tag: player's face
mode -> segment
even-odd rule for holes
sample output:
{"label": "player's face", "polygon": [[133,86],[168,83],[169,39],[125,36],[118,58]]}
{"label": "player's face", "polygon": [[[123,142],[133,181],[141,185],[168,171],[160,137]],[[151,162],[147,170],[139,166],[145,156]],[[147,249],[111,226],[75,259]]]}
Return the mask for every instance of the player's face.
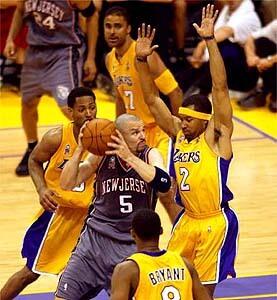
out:
{"label": "player's face", "polygon": [[121,132],[129,148],[132,152],[132,153],[137,154],[141,152],[145,149],[146,145],[145,132],[144,125],[142,121],[131,121],[126,125],[126,129],[125,129]]}
{"label": "player's face", "polygon": [[95,100],[90,96],[83,96],[81,97],[77,97],[74,106],[72,110],[72,117],[75,124],[79,127],[83,125],[85,121],[93,120],[96,116],[96,112],[97,112]]}
{"label": "player's face", "polygon": [[131,30],[131,27],[127,23],[123,16],[109,15],[105,18],[104,23],[104,33],[105,39],[109,47],[114,47],[119,48],[125,44],[126,38],[129,34]]}
{"label": "player's face", "polygon": [[181,125],[181,126],[183,133],[188,141],[190,141],[201,135],[205,130],[207,121],[202,120],[188,116],[183,116],[181,117],[180,117],[182,122]]}

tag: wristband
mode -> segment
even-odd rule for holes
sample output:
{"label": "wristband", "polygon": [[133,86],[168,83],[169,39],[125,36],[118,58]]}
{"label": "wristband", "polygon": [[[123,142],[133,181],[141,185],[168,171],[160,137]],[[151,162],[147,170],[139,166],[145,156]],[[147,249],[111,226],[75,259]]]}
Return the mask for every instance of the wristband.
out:
{"label": "wristband", "polygon": [[146,63],[147,61],[147,57],[136,56],[136,59],[137,61]]}
{"label": "wristband", "polygon": [[214,39],[214,35],[212,35],[210,36],[202,37],[202,39],[206,40],[210,40]]}

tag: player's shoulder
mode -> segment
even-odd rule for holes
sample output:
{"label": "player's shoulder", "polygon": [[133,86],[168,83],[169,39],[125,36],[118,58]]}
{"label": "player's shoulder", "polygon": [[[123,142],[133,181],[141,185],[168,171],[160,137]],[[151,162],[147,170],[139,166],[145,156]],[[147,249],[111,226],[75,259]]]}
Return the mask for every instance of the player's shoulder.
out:
{"label": "player's shoulder", "polygon": [[62,139],[63,131],[63,126],[60,126],[52,128],[45,133],[42,139],[42,143],[43,142],[51,144],[60,144]]}
{"label": "player's shoulder", "polygon": [[118,274],[116,275],[122,277],[131,276],[129,277],[135,276],[139,274],[139,269],[137,264],[134,260],[130,259],[128,259],[120,263],[116,266],[114,270],[114,274]]}

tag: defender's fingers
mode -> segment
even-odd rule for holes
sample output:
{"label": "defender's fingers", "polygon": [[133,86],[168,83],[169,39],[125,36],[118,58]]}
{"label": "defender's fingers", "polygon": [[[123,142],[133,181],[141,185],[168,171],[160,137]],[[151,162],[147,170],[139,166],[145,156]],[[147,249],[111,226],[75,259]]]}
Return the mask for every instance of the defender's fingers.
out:
{"label": "defender's fingers", "polygon": [[151,47],[151,52],[152,52],[156,49],[160,47],[158,45],[154,45]]}
{"label": "defender's fingers", "polygon": [[192,24],[193,26],[196,30],[198,32],[199,29],[200,31],[200,27],[195,23]]}
{"label": "defender's fingers", "polygon": [[145,23],[143,23],[142,26],[141,37],[145,37]]}
{"label": "defender's fingers", "polygon": [[213,21],[215,21],[218,15],[219,11],[220,10],[216,10],[214,16],[213,17]]}
{"label": "defender's fingers", "polygon": [[155,34],[156,30],[154,27],[153,29],[150,36],[150,40],[153,41]]}
{"label": "defender's fingers", "polygon": [[151,34],[151,26],[149,25],[147,25],[147,31],[146,36],[149,38]]}
{"label": "defender's fingers", "polygon": [[205,7],[203,7],[202,10],[202,20],[205,19],[206,13]]}
{"label": "defender's fingers", "polygon": [[139,26],[138,31],[138,38],[141,38],[141,28]]}

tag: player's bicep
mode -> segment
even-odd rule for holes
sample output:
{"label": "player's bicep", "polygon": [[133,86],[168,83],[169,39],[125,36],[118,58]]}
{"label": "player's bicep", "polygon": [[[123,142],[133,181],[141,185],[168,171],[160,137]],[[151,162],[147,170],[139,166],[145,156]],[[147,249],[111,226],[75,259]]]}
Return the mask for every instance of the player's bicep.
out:
{"label": "player's bicep", "polygon": [[156,148],[152,148],[149,153],[148,160],[149,158],[149,163],[150,165],[158,167],[163,170],[166,170],[166,167],[165,167],[163,158],[161,152]]}

